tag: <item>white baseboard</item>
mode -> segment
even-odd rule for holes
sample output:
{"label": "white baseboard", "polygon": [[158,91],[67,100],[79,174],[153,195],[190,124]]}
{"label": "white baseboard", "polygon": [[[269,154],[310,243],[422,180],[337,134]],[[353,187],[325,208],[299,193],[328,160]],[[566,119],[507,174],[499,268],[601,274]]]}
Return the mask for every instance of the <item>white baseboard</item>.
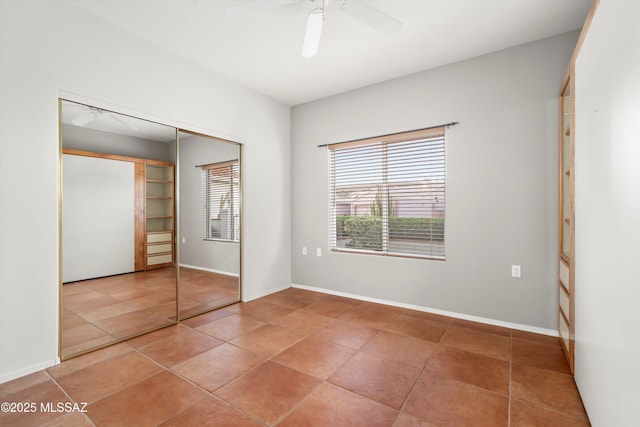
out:
{"label": "white baseboard", "polygon": [[211,269],[198,266],[188,265],[190,264],[184,264],[180,263],[179,266],[182,267],[198,270],[210,272],[234,277],[239,277],[239,274],[237,273],[228,272],[219,270]]}
{"label": "white baseboard", "polygon": [[274,293],[282,291],[290,288],[292,286],[290,285],[286,285],[281,287],[271,289],[257,294],[245,295],[243,293],[242,298],[241,297],[242,302],[247,302],[260,298],[270,295]]}
{"label": "white baseboard", "polygon": [[47,362],[41,362],[18,370],[3,374],[0,377],[0,384],[34,373],[42,370],[56,365],[61,362],[57,356],[53,361]]}
{"label": "white baseboard", "polygon": [[295,288],[317,292],[339,296],[360,300],[425,312],[471,321],[509,328],[512,329],[540,334],[550,336],[559,337],[558,331],[549,329],[509,322],[475,316],[443,310],[403,303],[368,297],[320,288],[296,284],[290,285]]}

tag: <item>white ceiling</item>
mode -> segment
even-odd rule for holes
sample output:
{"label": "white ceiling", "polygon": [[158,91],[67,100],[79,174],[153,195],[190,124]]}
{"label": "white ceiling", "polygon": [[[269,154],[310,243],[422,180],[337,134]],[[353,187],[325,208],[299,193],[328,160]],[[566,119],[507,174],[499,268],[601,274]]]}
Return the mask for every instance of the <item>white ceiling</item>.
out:
{"label": "white ceiling", "polygon": [[[288,105],[295,105],[387,80],[577,29],[584,23],[591,0],[362,0],[405,24],[401,32],[393,36],[382,35],[341,11],[337,2],[333,1],[327,6],[319,53],[311,58],[301,58],[300,53],[308,13],[315,7],[312,0],[294,0],[289,4],[277,7],[255,7],[237,16],[229,16],[225,11],[248,0],[66,0],[80,8],[168,50]],[[261,0],[266,5],[274,0]]]}

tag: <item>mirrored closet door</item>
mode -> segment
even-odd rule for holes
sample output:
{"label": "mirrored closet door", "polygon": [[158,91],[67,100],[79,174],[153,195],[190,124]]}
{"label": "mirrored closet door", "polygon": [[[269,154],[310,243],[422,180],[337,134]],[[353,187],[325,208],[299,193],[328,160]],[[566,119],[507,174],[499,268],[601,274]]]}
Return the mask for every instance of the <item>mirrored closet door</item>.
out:
{"label": "mirrored closet door", "polygon": [[179,269],[179,317],[182,319],[239,301],[240,283],[240,210],[241,206],[240,169],[241,145],[232,142],[187,132],[181,130],[178,134],[179,148],[179,228],[180,232],[179,245],[180,260]]}
{"label": "mirrored closet door", "polygon": [[[239,301],[240,274],[239,229],[240,220],[239,145],[181,131],[176,128],[65,100],[60,100],[60,234],[61,238],[60,269],[60,356],[62,360],[173,324],[183,318]],[[236,162],[228,176],[228,187],[215,189],[220,177],[205,166],[222,160]],[[185,161],[178,157],[178,134],[185,154]],[[185,206],[178,202],[181,192],[185,197]],[[185,261],[178,259],[181,249],[185,255]],[[192,234],[192,228],[199,225],[198,233]],[[180,212],[184,212],[185,220],[179,219]],[[180,226],[185,226],[185,234],[180,233]],[[185,284],[177,282],[180,275]]]}

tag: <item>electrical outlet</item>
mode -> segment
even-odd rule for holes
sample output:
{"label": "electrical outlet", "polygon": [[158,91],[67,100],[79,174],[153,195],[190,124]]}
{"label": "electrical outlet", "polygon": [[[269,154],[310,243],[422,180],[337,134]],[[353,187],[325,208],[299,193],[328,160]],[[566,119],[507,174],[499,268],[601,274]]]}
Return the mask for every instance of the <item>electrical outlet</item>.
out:
{"label": "electrical outlet", "polygon": [[516,278],[520,278],[521,276],[521,266],[519,265],[512,265],[511,267],[512,277]]}
{"label": "electrical outlet", "polygon": [[302,255],[307,255],[307,247],[302,247]]}
{"label": "electrical outlet", "polygon": [[322,256],[322,253],[321,248],[317,248],[316,253],[317,256],[320,257]]}

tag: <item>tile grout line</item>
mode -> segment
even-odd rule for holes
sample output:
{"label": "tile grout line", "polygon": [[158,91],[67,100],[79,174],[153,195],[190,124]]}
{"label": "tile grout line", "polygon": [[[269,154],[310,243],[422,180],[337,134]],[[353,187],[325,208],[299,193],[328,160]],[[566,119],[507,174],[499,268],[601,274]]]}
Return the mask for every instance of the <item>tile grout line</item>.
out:
{"label": "tile grout line", "polygon": [[511,426],[511,422],[512,388],[512,374],[513,360],[512,349],[513,339],[512,341],[513,334],[513,330],[511,330],[509,336],[509,376],[508,399],[507,422],[507,426],[509,427]]}
{"label": "tile grout line", "polygon": [[[341,387],[329,382],[327,378],[319,378],[301,371],[297,369],[283,364],[273,359],[282,353],[304,340],[311,337],[314,333],[308,333],[305,335],[301,333],[301,338],[289,346],[274,355],[269,357],[259,365],[228,381],[225,385],[244,377],[267,362],[271,362],[283,367],[287,368],[319,380],[319,384],[315,387],[302,399],[288,411],[272,424],[269,424],[258,419],[246,412],[241,408],[235,406],[220,397],[219,398],[230,406],[246,414],[261,424],[268,426],[275,426],[280,423],[292,413],[318,389],[326,384]],[[343,365],[353,358],[360,350],[354,349],[355,351],[353,355],[343,363]],[[249,351],[229,342],[226,343],[245,351]],[[272,325],[281,327],[288,330],[289,329],[276,324],[266,323],[264,325]],[[336,318],[331,318],[328,324],[329,324],[337,320]],[[296,308],[293,312],[300,310],[300,308]],[[250,352],[259,355],[258,353]],[[340,345],[335,343],[333,344]]]}
{"label": "tile grout line", "polygon": [[[407,401],[415,389],[418,383],[427,370],[428,363],[436,352],[450,327],[453,323],[453,318],[448,322],[447,326],[440,337],[433,350],[429,356],[426,360],[410,391],[408,392],[398,410],[398,413],[396,417],[396,421],[402,412],[414,417],[416,416],[404,411]],[[417,417],[415,418],[422,419]],[[425,420],[423,421],[430,422]]]}
{"label": "tile grout line", "polygon": [[[77,401],[71,397],[68,393],[57,381],[54,377],[49,374],[45,368],[44,372],[50,379],[63,393],[71,402],[76,403],[77,403]],[[88,417],[88,412],[83,412],[82,414],[84,418],[90,422],[93,426],[97,426],[89,416]],[[58,417],[54,418],[55,419],[61,417],[59,416],[64,416],[65,413],[61,413]],[[87,407],[89,406],[87,403]]]}
{"label": "tile grout line", "polygon": [[[329,381],[329,377],[332,375],[351,360],[359,353],[374,357],[381,360],[386,360],[381,356],[371,355],[360,350],[364,347],[383,331],[385,327],[389,325],[400,313],[395,313],[394,317],[386,323],[380,328],[376,328],[370,327],[373,329],[377,329],[377,332],[366,341],[357,349],[343,346],[337,343],[333,343],[333,344],[354,350],[354,354],[346,360],[326,378],[317,378],[322,382],[308,394],[289,411],[278,420],[275,425],[280,422],[282,422],[286,417],[292,413],[320,387],[326,384],[335,387],[339,388],[347,392],[352,393],[370,401],[377,403],[397,412],[395,421],[402,411],[406,399],[413,390],[424,370],[424,366],[422,367],[420,372],[407,395],[403,400],[399,408],[396,408],[379,401],[338,384],[335,384]],[[270,359],[273,362],[289,368],[306,375],[308,374],[297,369],[280,363],[274,360]],[[311,337],[314,333],[309,333],[306,337],[301,340]],[[332,318],[331,323],[340,320],[337,318]],[[282,353],[295,344],[292,345],[278,354]],[[361,324],[358,321],[354,323]]]}
{"label": "tile grout line", "polygon": [[[140,379],[139,381],[117,389],[103,396],[92,402],[87,404],[87,406],[92,405],[104,399],[112,396],[118,393],[160,374],[162,372],[156,372]],[[145,354],[141,353],[138,349],[131,346],[127,344],[132,350],[136,352],[140,355],[150,360],[164,370],[168,370],[165,367]],[[116,355],[102,361],[97,362],[82,368],[75,372],[78,372],[85,369],[90,366],[93,366],[97,364],[105,361],[111,359],[124,355],[125,353],[121,355]],[[122,341],[125,343],[126,345],[126,341]],[[70,373],[69,375],[74,373]]]}
{"label": "tile grout line", "polygon": [[[139,347],[134,347],[128,344],[127,346],[160,367],[162,371],[166,371],[190,384],[198,389],[204,391],[205,395],[202,399],[198,399],[181,410],[170,416],[169,419],[178,415],[207,398],[215,399],[229,407],[234,409],[262,425],[276,425],[280,423],[299,408],[314,393],[321,387],[328,385],[334,386],[344,390],[358,395],[368,400],[372,401],[389,408],[397,412],[395,420],[399,417],[406,405],[408,399],[414,391],[422,375],[426,372],[430,360],[434,357],[434,353],[439,350],[448,346],[441,344],[451,330],[451,326],[458,326],[467,329],[476,330],[473,328],[469,328],[464,325],[454,325],[456,319],[449,319],[444,330],[435,346],[433,350],[426,359],[415,381],[399,406],[399,408],[395,408],[383,403],[328,381],[330,374],[325,378],[319,377],[302,372],[295,368],[289,368],[315,378],[319,380],[318,384],[306,395],[277,420],[271,424],[265,423],[219,396],[214,394],[215,391],[210,392],[172,369],[182,363],[182,362],[176,364],[169,367],[164,365],[142,352]],[[512,426],[512,403],[520,399],[513,399],[513,393],[514,341],[524,340],[541,345],[547,345],[546,343],[540,342],[523,337],[514,338],[514,330],[509,330],[509,345],[508,396],[507,421],[507,425]],[[405,314],[396,312],[393,318],[386,323],[381,327],[376,327],[377,332],[356,349],[352,356],[347,359],[337,368],[332,372],[334,373],[351,360],[359,353],[366,354],[362,349],[384,330],[390,324],[399,316]],[[301,335],[301,338],[274,355],[267,357],[258,367],[268,361],[284,366],[289,367],[273,360],[278,355],[296,345],[302,341],[312,336],[314,332],[304,333],[297,332]],[[525,402],[533,406],[549,410],[562,415],[577,418],[575,416],[525,400]],[[237,380],[258,368],[254,367],[216,388],[216,390],[231,382]],[[72,401],[68,394],[49,373],[45,369],[46,374],[63,392]],[[120,389],[110,395],[117,393],[156,375],[160,372],[142,379],[136,383]],[[304,312],[319,314],[309,310],[304,310],[309,304],[304,306],[295,308],[292,313],[300,310]],[[327,316],[330,320],[324,327],[332,323],[341,321],[338,317]],[[194,327],[184,325],[185,327],[208,336],[212,336]],[[240,311],[229,313],[256,319],[251,316]],[[223,343],[228,344],[246,351],[248,350],[231,343],[224,339],[220,339]],[[278,326],[288,330],[292,330],[276,323],[266,322],[266,325]],[[485,332],[494,335],[502,335],[494,332],[481,330],[477,332]],[[537,368],[556,373],[562,373],[551,369]],[[386,359],[381,356],[368,354],[371,356],[382,359]],[[475,387],[485,390],[485,388],[473,384],[469,384]],[[453,379],[453,381],[468,384],[466,382]],[[361,323],[342,320],[345,323]],[[95,401],[97,402],[107,397],[105,396]],[[501,394],[491,391],[493,390],[487,390],[495,394]],[[398,333],[400,335],[410,335]],[[337,346],[342,344],[335,343]],[[252,351],[250,353],[258,354]],[[270,304],[281,305],[276,303]],[[388,331],[392,333],[398,332]]]}
{"label": "tile grout line", "polygon": [[[238,376],[231,379],[216,389],[219,389],[230,383],[248,375],[250,373],[254,371],[267,362],[271,362],[295,371],[318,379],[319,383],[299,402],[272,424],[274,426],[281,422],[292,413],[320,387],[328,382],[326,378],[318,378],[300,371],[274,360],[275,357],[291,348],[307,338],[311,337],[312,333],[300,334],[301,338],[279,352],[266,358],[263,362]],[[202,389],[207,393],[223,402],[227,405],[246,415],[253,420],[263,425],[269,426],[269,424],[257,418],[243,409],[234,405],[230,402],[215,394],[215,391],[210,392],[206,389]],[[238,346],[230,342],[239,337],[246,334],[242,334],[228,341],[223,339],[224,342],[241,350],[246,351],[259,356],[264,356]],[[202,388],[190,380],[175,372],[175,374],[200,388]],[[289,330],[289,329],[274,323],[265,322],[265,325],[277,326]],[[237,315],[249,317],[262,322],[262,321],[247,314],[242,314],[240,311]],[[292,313],[299,310],[299,308],[295,308]],[[334,317],[329,323],[336,320]],[[358,351],[356,350],[354,356]]]}
{"label": "tile grout line", "polygon": [[[272,424],[272,426],[276,426],[286,419],[290,415],[298,409],[298,407],[302,405],[305,401],[309,399],[312,394],[313,394],[320,388],[327,383],[327,379],[321,379],[317,386],[312,389],[307,395],[296,404],[290,408],[290,410],[285,413]],[[294,369],[284,365],[280,365],[292,369]],[[295,370],[299,373],[300,371]],[[277,363],[279,362],[271,361]]]}
{"label": "tile grout line", "polygon": [[[280,417],[273,425],[275,426],[279,424],[291,414],[317,390],[321,387],[325,385],[336,387],[364,398],[398,411],[398,415],[400,411],[381,402],[376,401],[368,397],[351,390],[345,388],[340,385],[331,382],[327,379],[356,356],[364,346],[379,334],[383,330],[380,329],[357,349],[349,347],[330,341],[326,341],[326,342],[346,348],[354,351],[355,352],[330,374],[325,378],[320,378],[301,371],[293,367],[288,366],[272,359],[305,339],[309,338],[322,327],[310,333],[307,333],[303,338],[270,358],[268,360],[281,366],[288,368],[305,375],[308,375],[319,380],[319,384],[287,412]],[[326,326],[339,320],[338,317],[331,317],[331,319]],[[304,307],[301,307],[293,311],[303,310]],[[320,341],[325,342],[326,340],[317,339]],[[385,326],[391,322],[389,321]]]}
{"label": "tile grout line", "polygon": [[[174,414],[166,420],[161,421],[165,422],[190,408],[208,397],[220,400],[222,402],[226,405],[240,412],[260,424],[265,425],[266,424],[241,408],[236,406],[219,396],[215,394],[215,391],[210,391],[177,372],[172,369],[172,367],[166,367],[151,357],[142,352],[137,348],[131,347],[137,352],[170,373],[181,379],[204,392],[207,395],[189,405],[182,410]],[[216,390],[239,378],[244,376],[263,364],[263,363],[228,381],[216,389]],[[228,344],[245,351],[249,351],[236,346],[225,340],[221,340],[224,344]],[[195,331],[197,329],[185,326]],[[184,361],[172,366],[176,366],[186,361],[185,361]],[[130,387],[126,387],[118,391],[120,391]],[[207,350],[198,354],[203,354]],[[158,375],[159,374],[155,374],[151,376]],[[252,352],[250,353],[257,354]]]}

